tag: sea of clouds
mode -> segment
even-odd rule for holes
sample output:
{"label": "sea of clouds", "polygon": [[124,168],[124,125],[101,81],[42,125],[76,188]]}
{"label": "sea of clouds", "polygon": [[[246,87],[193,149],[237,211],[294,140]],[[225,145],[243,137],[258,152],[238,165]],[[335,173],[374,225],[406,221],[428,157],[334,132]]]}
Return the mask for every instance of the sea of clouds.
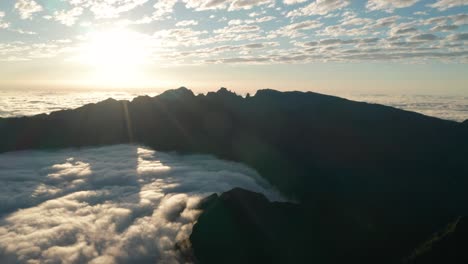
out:
{"label": "sea of clouds", "polygon": [[[154,96],[158,94],[154,91],[133,89],[134,90],[95,90],[91,91],[83,89],[79,90],[67,89],[60,90],[54,89],[45,90],[35,89],[20,90],[16,89],[2,89],[0,92],[0,117],[6,117],[29,116],[44,113],[48,113],[59,110],[76,108],[86,104],[99,102],[109,98],[113,98],[117,100],[131,100],[137,96],[142,95]],[[382,104],[394,107],[444,119],[457,121],[461,122],[468,119],[468,96],[440,95],[432,95],[402,94],[393,95],[389,94],[357,94],[336,94],[338,96],[353,100]]]}
{"label": "sea of clouds", "polygon": [[406,94],[395,95],[385,94],[352,94],[344,96],[345,97],[352,100],[386,105],[409,111],[418,112],[430,116],[437,117],[443,119],[461,122],[468,119],[468,96],[438,95],[428,95]]}
{"label": "sea of clouds", "polygon": [[134,90],[113,90],[97,89],[93,90],[81,89],[0,89],[0,117],[8,117],[29,116],[67,109],[74,109],[90,103],[96,103],[111,98],[118,100],[131,100],[140,95],[145,95],[154,96],[159,93],[153,91],[133,89]]}
{"label": "sea of clouds", "polygon": [[159,152],[137,145],[117,145],[111,146],[80,149],[68,149],[53,151],[25,151],[0,154],[0,263],[173,263],[190,262],[182,251],[176,249],[181,242],[187,241],[194,223],[201,212],[197,206],[201,199],[213,193],[219,193],[238,187],[265,194],[271,200],[282,200],[281,195],[267,184],[255,171],[241,164],[220,160],[208,155],[182,155]]}

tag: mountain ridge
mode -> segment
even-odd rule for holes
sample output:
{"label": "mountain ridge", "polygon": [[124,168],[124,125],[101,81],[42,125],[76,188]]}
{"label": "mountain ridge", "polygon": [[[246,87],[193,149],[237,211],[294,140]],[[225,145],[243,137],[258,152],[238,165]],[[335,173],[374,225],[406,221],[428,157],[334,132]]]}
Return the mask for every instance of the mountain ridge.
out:
{"label": "mountain ridge", "polygon": [[352,101],[337,97],[311,93],[264,90],[245,98],[225,89],[204,95],[195,95],[186,88],[166,92],[156,97],[141,96],[129,101],[106,100],[96,104],[89,104],[73,110],[66,110],[30,117],[0,119],[0,152],[30,149],[46,149],[129,143],[141,144],[162,151],[176,151],[182,153],[203,153],[246,164],[254,169],[271,184],[288,197],[298,202],[309,219],[320,218],[321,227],[333,226],[348,237],[360,236],[367,240],[357,252],[367,252],[373,245],[398,246],[404,239],[414,247],[435,230],[459,216],[468,214],[468,199],[466,192],[468,185],[468,132],[463,124],[385,106]]}

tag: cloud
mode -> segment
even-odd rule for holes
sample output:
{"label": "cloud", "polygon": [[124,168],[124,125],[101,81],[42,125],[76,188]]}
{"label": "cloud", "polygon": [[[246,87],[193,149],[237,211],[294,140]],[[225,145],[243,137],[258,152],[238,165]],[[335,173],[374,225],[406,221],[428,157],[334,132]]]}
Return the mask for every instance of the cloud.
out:
{"label": "cloud", "polygon": [[186,3],[186,7],[194,9],[198,11],[208,10],[215,9],[227,9],[231,11],[233,10],[250,9],[256,6],[273,3],[273,0],[232,0],[234,1],[228,0],[182,0]]}
{"label": "cloud", "polygon": [[453,22],[455,25],[467,25],[468,23],[468,14],[462,13],[463,14],[452,15],[454,16],[449,16],[450,20],[451,18]]}
{"label": "cloud", "polygon": [[443,11],[451,8],[468,5],[468,1],[466,0],[438,0],[434,3],[427,6],[434,8],[435,8],[441,11]]}
{"label": "cloud", "polygon": [[62,24],[66,25],[67,26],[73,26],[79,17],[83,12],[83,8],[79,7],[75,7],[75,8],[68,10],[63,10],[54,12],[54,19]]}
{"label": "cloud", "polygon": [[35,13],[39,12],[43,10],[42,6],[33,0],[17,0],[14,7],[19,12],[21,19],[31,19],[34,13]]}
{"label": "cloud", "polygon": [[184,261],[184,254],[176,249],[176,244],[187,239],[200,212],[197,206],[200,200],[210,194],[224,192],[236,186],[266,194],[271,200],[281,200],[279,194],[270,188],[255,171],[238,163],[223,161],[207,155],[182,155],[158,152],[132,145],[118,145],[114,146],[76,150],[16,152],[0,155],[0,254],[0,262],[5,263],[171,263]]}
{"label": "cloud", "polygon": [[291,5],[305,2],[308,0],[283,0],[283,3],[287,5]]}
{"label": "cloud", "polygon": [[297,37],[305,35],[300,31],[314,29],[321,27],[323,24],[315,20],[308,20],[306,21],[296,23],[292,23],[288,25],[282,27],[277,30],[276,33],[277,34],[285,36],[293,37]]}
{"label": "cloud", "polygon": [[438,39],[437,35],[426,33],[424,34],[420,34],[409,37],[410,41],[430,41]]}
{"label": "cloud", "polygon": [[[298,42],[317,42],[321,39],[331,39],[380,38],[378,49],[391,53],[398,48],[401,54],[412,50],[404,50],[418,45],[445,53],[466,50],[466,46],[458,42],[448,43],[452,38],[447,37],[453,33],[465,33],[468,22],[468,14],[462,10],[466,1],[449,1],[433,0],[428,3],[419,0],[369,0],[357,5],[351,0],[284,0],[278,1],[266,0],[64,0],[65,4],[57,9],[45,6],[42,15],[41,28],[56,28],[58,23],[69,26],[70,30],[62,31],[59,36],[50,31],[37,31],[33,21],[24,21],[16,25],[18,18],[8,13],[0,18],[0,29],[7,37],[0,47],[0,61],[32,60],[40,58],[63,60],[80,57],[80,49],[83,45],[83,35],[77,35],[87,26],[86,30],[104,31],[113,27],[128,29],[144,36],[144,44],[147,61],[163,66],[200,65],[206,61],[231,61],[251,63],[276,63],[281,56],[280,62],[293,62],[316,60],[322,61],[343,60],[341,55],[360,52],[369,52],[369,48],[359,42],[353,47],[340,45],[312,50],[310,46],[306,54],[301,54],[306,51],[294,44]],[[281,45],[256,50],[240,49],[239,46],[264,42],[276,42]],[[433,40],[412,42],[407,38],[418,34],[436,34],[439,38]],[[447,8],[456,4],[459,8],[450,9],[450,14],[437,15],[437,10],[430,8],[444,8],[446,3]],[[40,38],[32,38],[28,41],[23,41],[18,34],[36,34],[41,34]],[[18,0],[18,2],[42,4],[43,0]],[[208,50],[223,50],[224,54],[217,52],[207,60]],[[68,43],[55,43],[57,37],[73,40]],[[421,63],[422,59],[409,56],[407,62]],[[328,52],[328,56],[310,53]],[[174,21],[171,23],[155,23],[155,21]],[[33,17],[38,13],[28,13],[27,17]],[[381,59],[394,57],[380,55]],[[356,56],[350,60],[357,60],[362,57]],[[236,47],[234,51],[225,47]],[[370,10],[380,10],[377,12],[366,12]],[[394,11],[395,15],[384,13]]]}
{"label": "cloud", "polygon": [[171,29],[156,31],[153,35],[154,38],[164,40],[164,45],[169,46],[191,46],[200,45],[201,41],[200,36],[209,33],[206,31],[197,31],[190,28],[175,28]]}
{"label": "cloud", "polygon": [[228,25],[236,25],[247,24],[262,23],[270,21],[276,18],[272,16],[265,16],[263,17],[258,17],[254,19],[247,19],[243,20],[241,19],[237,19],[229,20]]}
{"label": "cloud", "polygon": [[[462,123],[466,118],[466,111],[468,111],[468,106],[464,97],[441,95],[402,95],[397,97],[389,95],[379,94],[360,94],[358,95],[352,95],[345,97],[352,100],[353,100],[386,105],[391,106],[410,111],[419,112],[429,116],[433,116],[448,120],[454,120]],[[448,99],[450,100],[450,104],[446,104]]]}
{"label": "cloud", "polygon": [[9,27],[9,23],[3,21],[4,16],[5,18],[5,13],[1,11],[0,12],[0,29],[5,29]]}
{"label": "cloud", "polygon": [[226,34],[231,33],[243,33],[257,31],[261,28],[255,25],[231,25],[220,29],[218,29],[214,30],[214,33]]}
{"label": "cloud", "polygon": [[432,28],[431,27],[431,31],[437,31],[435,32],[444,31],[451,31],[455,30],[459,28],[457,25],[440,25],[436,26]]}
{"label": "cloud", "polygon": [[393,12],[394,9],[410,7],[411,6],[418,2],[420,0],[369,0],[366,5],[366,7],[370,10],[384,10],[388,12]]}
{"label": "cloud", "polygon": [[451,41],[468,41],[468,33],[460,33],[456,34],[453,34],[447,37]]}
{"label": "cloud", "polygon": [[98,0],[67,0],[71,5],[83,8],[87,8],[94,14],[96,18],[100,19],[105,18],[118,18],[121,13],[127,12],[134,9],[139,6],[145,4],[149,0],[104,0],[106,1]]}
{"label": "cloud", "polygon": [[198,22],[194,20],[183,20],[176,23],[177,28],[178,27],[184,27],[194,25],[198,25]]}
{"label": "cloud", "polygon": [[392,36],[396,36],[412,34],[419,32],[419,31],[415,26],[413,23],[403,23],[405,24],[400,24],[392,26],[389,33]]}
{"label": "cloud", "polygon": [[169,14],[173,12],[173,9],[178,0],[158,0],[154,6],[155,10],[153,14],[153,17],[158,20],[158,19],[162,19],[164,16]]}
{"label": "cloud", "polygon": [[230,10],[249,9],[253,8],[253,7],[261,5],[274,3],[274,0],[272,3],[272,0],[236,0],[231,4],[230,9]]}
{"label": "cloud", "polygon": [[330,12],[341,9],[349,5],[351,1],[347,0],[317,0],[304,7],[291,11],[286,15],[289,17],[303,16],[318,15],[325,15],[329,13]]}
{"label": "cloud", "polygon": [[399,16],[391,16],[382,18],[376,20],[374,26],[375,28],[379,28],[391,26],[395,24],[395,22],[402,18]]}

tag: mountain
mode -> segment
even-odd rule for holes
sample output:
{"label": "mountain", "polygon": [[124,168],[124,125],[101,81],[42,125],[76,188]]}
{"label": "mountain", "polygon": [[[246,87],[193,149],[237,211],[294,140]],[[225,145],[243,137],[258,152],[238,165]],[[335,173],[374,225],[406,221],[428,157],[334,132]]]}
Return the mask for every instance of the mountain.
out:
{"label": "mountain", "polygon": [[[460,217],[429,237],[415,236],[414,232],[404,232],[404,230],[392,230],[396,235],[388,236],[384,239],[374,239],[368,231],[369,227],[356,225],[350,217],[331,216],[328,211],[317,208],[310,208],[301,204],[282,202],[270,202],[261,194],[237,188],[219,195],[214,195],[205,199],[201,206],[204,211],[193,228],[190,239],[195,257],[201,263],[347,263],[406,263],[423,264],[446,263],[467,263],[468,259],[466,252],[468,237],[466,217]],[[430,237],[412,250],[415,243],[422,238]],[[336,220],[330,222],[331,217]],[[404,257],[410,253],[410,257]]]}
{"label": "mountain", "polygon": [[405,263],[420,264],[427,264],[446,263],[457,264],[468,263],[468,256],[467,252],[468,246],[468,222],[466,217],[460,217],[450,223],[444,228],[434,234],[426,241],[413,251],[413,253],[409,257],[405,259]]}
{"label": "mountain", "polygon": [[307,214],[300,205],[291,203],[271,203],[261,194],[256,193],[237,188],[219,195],[214,195],[206,199],[201,206],[204,212],[199,218],[192,231],[190,238],[194,253],[199,263],[307,263],[315,255],[324,253],[318,251],[317,238],[309,237],[310,232],[304,229],[312,226],[316,221],[307,218]]}
{"label": "mountain", "polygon": [[258,91],[255,95],[244,98],[223,88],[205,95],[196,95],[186,88],[167,91],[156,97],[140,96],[131,101],[118,101],[111,99],[74,109],[29,117],[0,119],[0,152],[28,149],[45,149],[67,147],[76,147],[135,142],[163,151],[176,151],[184,153],[207,153],[226,159],[244,163],[252,167],[290,199],[298,202],[305,219],[322,218],[313,223],[324,229],[330,226],[335,229],[335,241],[343,233],[343,238],[362,245],[356,253],[369,248],[368,254],[384,254],[372,246],[398,247],[394,252],[403,252],[403,248],[413,249],[437,229],[468,211],[468,131],[465,124],[431,117],[386,106],[352,101],[336,97],[309,92],[280,92],[268,89]]}

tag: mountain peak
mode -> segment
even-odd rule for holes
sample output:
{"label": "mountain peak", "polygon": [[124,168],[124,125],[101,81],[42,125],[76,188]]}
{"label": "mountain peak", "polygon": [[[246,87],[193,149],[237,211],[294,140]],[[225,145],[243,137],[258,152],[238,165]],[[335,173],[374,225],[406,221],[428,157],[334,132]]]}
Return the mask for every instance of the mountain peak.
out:
{"label": "mountain peak", "polygon": [[221,87],[218,91],[214,92],[209,92],[205,95],[208,97],[219,98],[241,98],[241,96],[231,91],[224,87]]}
{"label": "mountain peak", "polygon": [[279,91],[267,88],[268,89],[262,89],[258,90],[255,94],[255,96],[263,96],[274,95],[281,94],[281,92],[279,92]]}
{"label": "mountain peak", "polygon": [[191,97],[195,96],[193,92],[189,89],[185,87],[179,87],[181,88],[167,90],[158,96],[158,97],[165,98],[176,98]]}
{"label": "mountain peak", "polygon": [[224,87],[221,87],[216,93],[216,94],[221,95],[232,96],[237,96],[235,97],[239,96],[234,92],[231,91]]}

